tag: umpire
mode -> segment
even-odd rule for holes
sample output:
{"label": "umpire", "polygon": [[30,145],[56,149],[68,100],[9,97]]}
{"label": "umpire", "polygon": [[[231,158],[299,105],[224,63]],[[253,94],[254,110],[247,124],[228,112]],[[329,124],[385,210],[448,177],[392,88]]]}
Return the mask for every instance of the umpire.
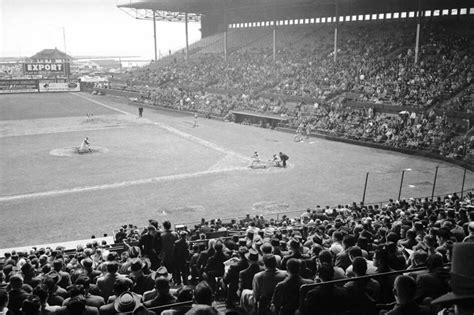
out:
{"label": "umpire", "polygon": [[286,162],[289,158],[289,156],[281,152],[279,152],[279,156],[281,161],[282,161],[282,166],[285,167],[286,167]]}

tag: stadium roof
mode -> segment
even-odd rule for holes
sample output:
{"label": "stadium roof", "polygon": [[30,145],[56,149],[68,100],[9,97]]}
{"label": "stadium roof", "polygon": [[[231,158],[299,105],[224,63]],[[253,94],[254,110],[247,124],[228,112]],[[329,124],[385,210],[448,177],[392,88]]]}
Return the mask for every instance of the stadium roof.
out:
{"label": "stadium roof", "polygon": [[35,56],[30,57],[30,59],[57,59],[72,60],[73,58],[65,53],[61,51],[56,48],[52,49],[44,49],[34,55]]}
{"label": "stadium roof", "polygon": [[424,10],[434,9],[465,8],[472,6],[472,0],[358,0],[122,0],[118,5],[119,8],[139,9],[173,12],[182,12],[206,15],[226,14],[231,22],[244,19],[249,20],[257,18],[269,18],[275,14],[277,19],[286,18],[300,18],[316,16],[334,15],[336,1],[338,5],[338,11],[340,15],[348,15],[393,12],[408,11],[417,11],[420,2]]}

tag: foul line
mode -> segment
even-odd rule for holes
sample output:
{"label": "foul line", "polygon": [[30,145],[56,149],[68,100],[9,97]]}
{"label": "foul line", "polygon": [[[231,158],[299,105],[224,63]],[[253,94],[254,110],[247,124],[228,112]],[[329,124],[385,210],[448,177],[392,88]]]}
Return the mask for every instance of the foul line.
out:
{"label": "foul line", "polygon": [[105,107],[118,112],[122,113],[126,115],[132,115],[131,113],[124,111],[108,105],[104,104],[100,102],[76,93],[69,93],[71,94],[80,97],[98,105]]}
{"label": "foul line", "polygon": [[[192,135],[170,126],[161,123],[153,122],[153,124],[159,127],[186,139],[192,140],[202,145],[213,149],[219,152],[227,154],[231,154],[247,161],[249,158],[243,155],[233,151],[221,147],[216,144],[200,138]],[[89,98],[75,93],[71,93],[71,94],[85,99],[89,101],[94,103],[116,111],[123,113],[127,115],[133,115],[133,114],[102,103],[98,101]]]}
{"label": "foul line", "polygon": [[225,168],[217,170],[210,170],[192,173],[172,175],[135,180],[118,182],[109,184],[89,186],[71,188],[69,189],[54,190],[34,193],[15,195],[0,197],[0,202],[4,202],[42,197],[47,197],[72,193],[111,189],[145,184],[184,179],[194,178],[205,175],[241,170],[248,170],[248,167],[234,167],[232,168]]}

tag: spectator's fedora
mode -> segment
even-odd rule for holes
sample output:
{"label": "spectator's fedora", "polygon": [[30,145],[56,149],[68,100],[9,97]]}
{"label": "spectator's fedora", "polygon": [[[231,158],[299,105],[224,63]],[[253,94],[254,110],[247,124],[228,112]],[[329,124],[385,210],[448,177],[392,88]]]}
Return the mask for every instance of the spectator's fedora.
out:
{"label": "spectator's fedora", "polygon": [[165,278],[169,280],[172,278],[172,275],[170,274],[165,266],[161,266],[156,270],[154,279],[161,277]]}
{"label": "spectator's fedora", "polygon": [[432,304],[453,304],[458,301],[465,300],[474,300],[474,269],[471,264],[474,260],[474,243],[470,242],[458,243],[454,244],[452,261],[450,274],[451,278],[450,283],[452,291],[432,301]]}
{"label": "spectator's fedora", "polygon": [[245,256],[248,261],[252,261],[254,262],[258,261],[258,257],[259,257],[258,253],[255,249],[251,248],[248,253],[245,254]]}
{"label": "spectator's fedora", "polygon": [[114,304],[114,308],[116,312],[121,313],[125,313],[132,312],[140,306],[140,297],[132,292],[128,291],[123,293],[120,296],[115,299]]}
{"label": "spectator's fedora", "polygon": [[134,271],[138,271],[142,270],[145,266],[144,262],[141,259],[137,258],[138,259],[134,259],[128,268],[128,270],[129,272]]}
{"label": "spectator's fedora", "polygon": [[60,282],[62,280],[62,276],[57,271],[53,270],[51,271],[45,275],[47,277],[53,279],[53,280],[56,284]]}

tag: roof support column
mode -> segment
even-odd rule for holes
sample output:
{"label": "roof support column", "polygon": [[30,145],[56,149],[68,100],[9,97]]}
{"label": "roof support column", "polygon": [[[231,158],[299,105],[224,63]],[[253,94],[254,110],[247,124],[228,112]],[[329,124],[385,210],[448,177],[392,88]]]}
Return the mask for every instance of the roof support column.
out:
{"label": "roof support column", "polygon": [[336,20],[334,26],[335,24],[334,33],[334,53],[333,51],[334,62],[338,61],[337,60],[337,46],[338,28],[338,24],[339,20],[338,13],[338,5],[337,0],[335,0],[335,18]]}
{"label": "roof support column", "polygon": [[274,21],[273,34],[273,46],[272,44],[273,53],[272,57],[273,61],[276,61],[276,42],[277,32],[276,25],[276,21]]}
{"label": "roof support column", "polygon": [[420,34],[420,30],[421,26],[420,26],[422,15],[421,4],[421,0],[418,0],[417,22],[416,34],[415,53],[414,63],[415,65],[418,64],[419,54],[419,48]]}
{"label": "roof support column", "polygon": [[188,36],[188,14],[189,13],[185,12],[185,37],[186,45],[185,56],[185,60],[188,61],[189,57],[189,53]]}
{"label": "roof support column", "polygon": [[228,55],[227,48],[227,38],[228,26],[226,23],[224,34],[224,60],[227,61],[227,53]]}
{"label": "roof support column", "polygon": [[272,58],[275,63],[276,60],[276,44],[277,28],[276,9],[276,0],[275,0],[273,4],[273,33],[272,52]]}
{"label": "roof support column", "polygon": [[153,21],[154,39],[154,60],[157,61],[157,46],[156,29],[156,12],[157,11],[153,10]]}

